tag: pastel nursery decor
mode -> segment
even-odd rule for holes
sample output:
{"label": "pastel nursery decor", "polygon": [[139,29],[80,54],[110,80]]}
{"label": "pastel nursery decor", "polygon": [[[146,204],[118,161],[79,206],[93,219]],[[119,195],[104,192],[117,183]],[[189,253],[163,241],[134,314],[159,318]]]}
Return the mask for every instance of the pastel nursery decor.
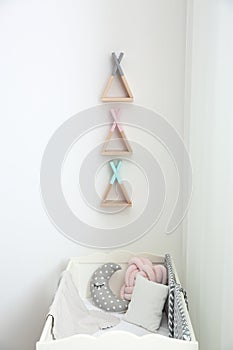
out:
{"label": "pastel nursery decor", "polygon": [[131,300],[134,289],[137,276],[140,275],[150,281],[155,282],[162,284],[167,284],[167,270],[165,266],[160,264],[154,265],[152,263],[148,258],[133,257],[128,263],[128,267],[125,274],[125,282],[121,289],[120,293],[121,297],[127,300]]}
{"label": "pastel nursery decor", "polygon": [[[133,96],[121,66],[121,62],[123,58],[124,54],[122,51],[118,57],[117,57],[115,52],[112,53],[113,64],[113,68],[112,73],[108,81],[103,94],[102,99],[103,102],[133,102]],[[113,118],[113,123],[103,145],[101,154],[105,156],[111,156],[118,155],[123,156],[132,154],[132,150],[123,129],[118,120],[120,112],[120,108],[119,110],[112,109],[111,107],[110,112]],[[122,164],[120,160],[117,166],[115,166],[114,162],[110,160],[110,165],[113,171],[112,177],[103,197],[101,204],[101,206],[111,207],[118,206],[131,206],[132,204],[128,194],[125,188],[119,175],[119,170]],[[123,87],[126,93],[126,97],[107,97],[108,94],[114,79],[117,75],[118,74]],[[119,136],[116,140],[121,140],[124,146],[124,150],[118,149],[108,149],[109,143],[113,139],[113,135],[114,131],[118,132]],[[123,196],[123,200],[112,200],[108,199],[109,194],[115,182],[120,189]]]}
{"label": "pastel nursery decor", "polygon": [[[127,191],[124,185],[120,176],[119,171],[122,165],[122,161],[120,160],[119,160],[117,165],[115,165],[113,161],[110,161],[109,163],[113,172],[110,182],[107,188],[103,197],[102,204],[100,205],[105,206],[131,206],[132,204]],[[112,200],[108,199],[108,196],[115,182],[117,186],[118,184],[124,198],[123,200],[121,199],[122,200],[115,199],[117,200]]]}
{"label": "pastel nursery decor", "polygon": [[134,292],[132,296],[132,299],[129,305],[129,308],[125,316],[125,320],[129,322],[140,326],[152,332],[156,332],[160,327],[162,319],[163,309],[167,298],[168,292],[168,286],[147,280],[138,274],[137,277]]}
{"label": "pastel nursery decor", "polygon": [[[117,294],[122,283],[120,268],[126,267],[129,261],[135,256],[135,252],[118,250],[107,253],[100,252],[89,255],[80,256],[71,259],[60,282],[45,322],[42,333],[36,347],[37,350],[72,350],[77,349],[94,350],[127,349],[191,350],[198,350],[198,345],[187,308],[179,279],[173,260],[169,255],[163,256],[158,256],[152,253],[137,253],[142,258],[146,258],[153,262],[153,267],[163,263],[167,268],[169,275],[169,281],[168,286],[156,283],[138,275],[135,286],[135,292],[130,302],[124,300],[124,305],[128,305],[125,314],[114,312],[113,316],[111,311],[121,310],[120,306],[123,301]],[[69,289],[69,298],[64,296],[64,283],[67,272],[72,280],[72,289]],[[59,329],[65,337],[56,339],[59,324],[63,327]],[[168,317],[163,306],[167,294]],[[81,316],[76,304],[81,305],[78,294],[83,304]],[[107,308],[106,313],[102,312],[102,300]],[[94,304],[90,300],[90,295],[96,296]],[[90,334],[91,327],[94,333]],[[120,322],[115,322],[116,317]],[[79,320],[82,315],[86,316]],[[115,327],[109,329],[110,325]],[[95,308],[100,306],[99,310]]]}
{"label": "pastel nursery decor", "polygon": [[[113,118],[113,123],[109,132],[105,140],[102,151],[102,155],[129,155],[133,152],[122,127],[120,123],[119,122],[120,109],[117,111],[111,108],[110,112]],[[113,134],[116,129],[119,131],[119,135],[126,149],[122,150],[112,149],[107,149],[108,146]]]}
{"label": "pastel nursery decor", "polygon": [[[122,68],[120,64],[125,53],[121,52],[118,58],[117,57],[115,52],[112,53],[112,58],[114,63],[112,73],[108,81],[104,91],[103,93],[102,100],[104,102],[132,102],[133,100],[133,96],[125,76]],[[119,74],[123,87],[127,95],[126,97],[109,97],[107,96],[113,81],[117,73],[118,74]]]}
{"label": "pastel nursery decor", "polygon": [[115,263],[111,262],[112,263],[107,263],[103,265],[94,272],[91,278],[90,285],[91,294],[93,303],[99,308],[108,312],[124,312],[127,310],[129,301],[124,300],[116,297],[110,288],[109,283],[110,278],[116,271],[121,270],[121,266]]}

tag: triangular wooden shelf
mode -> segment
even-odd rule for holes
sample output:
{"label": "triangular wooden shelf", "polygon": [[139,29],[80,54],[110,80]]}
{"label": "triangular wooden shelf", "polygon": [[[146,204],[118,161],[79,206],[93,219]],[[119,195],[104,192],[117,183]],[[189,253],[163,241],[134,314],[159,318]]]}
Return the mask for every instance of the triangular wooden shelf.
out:
{"label": "triangular wooden shelf", "polygon": [[[120,67],[120,63],[123,57],[124,53],[122,51],[120,54],[118,58],[117,57],[115,53],[113,51],[112,56],[114,64],[112,74],[109,79],[103,93],[102,97],[102,101],[105,102],[132,102],[133,100],[133,95],[130,88],[123,71],[121,65]],[[127,95],[126,97],[113,97],[107,96],[112,84],[115,77],[118,72],[119,75],[124,88]]]}
{"label": "triangular wooden shelf", "polygon": [[112,184],[109,184],[104,195],[103,199],[101,203],[101,206],[109,207],[124,206],[132,206],[132,203],[124,186],[123,183],[119,183],[119,187],[125,199],[123,200],[113,200],[107,199],[108,196],[113,186]]}
{"label": "triangular wooden shelf", "polygon": [[[128,155],[132,154],[132,149],[123,130],[121,125],[119,123],[118,118],[120,111],[119,109],[117,113],[114,109],[111,109],[110,111],[113,117],[114,121],[110,130],[105,140],[102,150],[101,154],[104,155]],[[125,150],[110,149],[108,150],[107,148],[114,132],[114,131],[117,127],[117,131],[118,130],[120,138],[122,141],[125,147]]]}
{"label": "triangular wooden shelf", "polygon": [[[130,199],[127,191],[121,180],[119,173],[118,173],[122,163],[121,159],[118,163],[117,168],[112,160],[111,162],[110,160],[110,165],[113,171],[113,174],[111,179],[104,194],[102,202],[101,201],[101,206],[107,207],[126,206],[132,206],[132,203]],[[119,185],[119,189],[120,188],[124,198],[123,200],[113,200],[108,199],[108,196],[115,182]]]}

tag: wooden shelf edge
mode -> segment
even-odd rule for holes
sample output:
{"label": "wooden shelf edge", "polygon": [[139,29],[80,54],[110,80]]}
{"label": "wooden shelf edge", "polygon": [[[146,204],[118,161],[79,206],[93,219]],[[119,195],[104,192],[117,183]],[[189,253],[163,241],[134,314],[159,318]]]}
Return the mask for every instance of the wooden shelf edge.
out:
{"label": "wooden shelf edge", "polygon": [[131,155],[132,153],[133,152],[126,151],[110,150],[108,151],[102,151],[101,154],[104,155],[111,155],[109,156],[116,155],[120,155],[118,156],[127,155]]}
{"label": "wooden shelf edge", "polygon": [[133,102],[134,98],[133,100],[133,97],[103,97],[102,100],[102,102]]}
{"label": "wooden shelf edge", "polygon": [[132,205],[131,201],[130,203],[123,201],[121,201],[107,200],[103,202],[102,201],[101,206],[105,207],[109,207],[124,206],[132,206]]}

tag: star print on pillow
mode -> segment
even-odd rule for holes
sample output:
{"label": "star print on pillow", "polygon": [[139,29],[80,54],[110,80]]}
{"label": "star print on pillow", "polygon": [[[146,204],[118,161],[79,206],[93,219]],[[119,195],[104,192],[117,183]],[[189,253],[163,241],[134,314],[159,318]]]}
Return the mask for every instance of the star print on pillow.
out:
{"label": "star print on pillow", "polygon": [[120,265],[113,263],[106,263],[96,270],[93,274],[91,278],[90,285],[90,289],[93,302],[96,306],[103,310],[110,312],[124,312],[127,310],[129,302],[123,299],[117,298],[110,288],[109,283],[110,278],[116,271],[121,270]]}

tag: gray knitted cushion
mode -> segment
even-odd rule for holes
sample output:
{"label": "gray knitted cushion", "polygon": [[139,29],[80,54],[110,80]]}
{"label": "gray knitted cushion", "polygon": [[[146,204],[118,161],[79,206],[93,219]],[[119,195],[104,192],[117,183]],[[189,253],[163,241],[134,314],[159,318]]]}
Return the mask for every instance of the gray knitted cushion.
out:
{"label": "gray knitted cushion", "polygon": [[181,286],[179,285],[175,285],[174,296],[174,338],[189,341],[191,341],[191,336],[190,332],[186,318],[183,304],[182,300],[183,296],[183,290]]}
{"label": "gray knitted cushion", "polygon": [[168,305],[168,310],[167,312],[168,316],[168,320],[169,336],[174,338],[189,341],[191,340],[191,336],[190,332],[185,315],[184,309],[182,301],[183,295],[185,300],[187,308],[188,310],[188,302],[186,293],[182,286],[177,283],[171,260],[170,254],[165,254],[165,264],[167,268],[168,274],[168,284],[169,288]]}
{"label": "gray knitted cushion", "polygon": [[176,282],[175,273],[174,273],[171,261],[171,258],[169,254],[166,254],[165,257],[165,264],[167,269],[168,275],[168,281],[169,291],[168,298],[167,311],[168,321],[169,337],[174,337],[174,294]]}

